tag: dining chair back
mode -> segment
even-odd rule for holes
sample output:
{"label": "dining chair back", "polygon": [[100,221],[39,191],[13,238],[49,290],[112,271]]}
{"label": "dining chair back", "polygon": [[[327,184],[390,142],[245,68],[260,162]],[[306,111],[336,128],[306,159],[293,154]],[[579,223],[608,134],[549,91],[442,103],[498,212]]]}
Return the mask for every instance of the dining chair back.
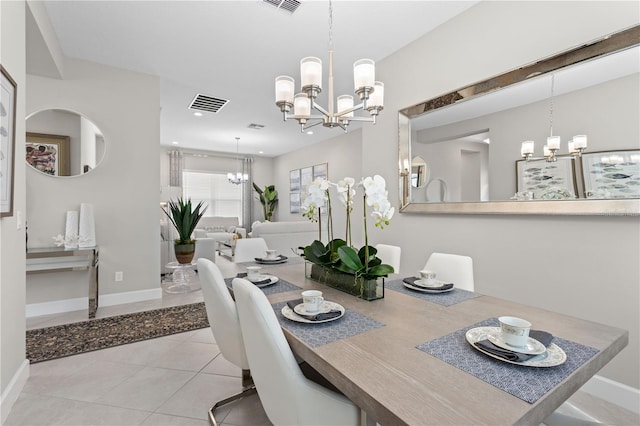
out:
{"label": "dining chair back", "polygon": [[208,321],[216,343],[223,357],[228,361],[242,369],[242,380],[243,390],[237,394],[219,401],[210,409],[209,414],[211,422],[215,426],[214,412],[218,407],[255,392],[255,387],[252,382],[249,370],[249,365],[242,336],[236,305],[220,271],[216,264],[205,258],[200,258],[197,262],[198,269]]}
{"label": "dining chair back", "polygon": [[235,263],[254,261],[256,257],[259,258],[264,257],[268,248],[267,244],[263,238],[244,238],[236,240],[235,251],[233,259]]}
{"label": "dining chair back", "polygon": [[375,247],[377,251],[377,257],[380,258],[383,264],[387,264],[393,267],[396,274],[400,272],[401,247],[397,246],[390,245],[384,244],[377,244]]}
{"label": "dining chair back", "polygon": [[274,311],[265,294],[253,284],[243,278],[235,278],[232,285],[236,300],[243,337],[252,374],[261,402],[270,421],[276,425],[357,425],[359,421],[359,409],[347,398],[308,379],[303,375],[291,349],[288,344]]}
{"label": "dining chair back", "polygon": [[424,268],[436,272],[436,279],[452,283],[458,288],[474,292],[473,263],[471,257],[453,254],[438,253],[434,252],[429,258]]}

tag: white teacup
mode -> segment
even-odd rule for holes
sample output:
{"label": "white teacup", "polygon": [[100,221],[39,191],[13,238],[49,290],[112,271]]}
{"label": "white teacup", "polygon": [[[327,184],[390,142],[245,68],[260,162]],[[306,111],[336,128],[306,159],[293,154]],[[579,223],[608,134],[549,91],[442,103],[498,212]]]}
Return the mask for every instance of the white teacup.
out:
{"label": "white teacup", "polygon": [[324,298],[322,296],[322,292],[317,290],[307,290],[302,292],[302,295],[304,306],[305,311],[311,313],[319,311],[321,305],[324,301]]}
{"label": "white teacup", "polygon": [[277,258],[277,251],[275,250],[266,250],[266,259],[272,260]]}
{"label": "white teacup", "polygon": [[524,319],[508,316],[499,317],[501,332],[505,342],[509,345],[515,347],[521,347],[525,346],[528,340],[529,334],[532,324]]}
{"label": "white teacup", "polygon": [[247,266],[246,269],[247,275],[247,279],[251,280],[255,280],[259,278],[261,269],[263,269],[259,266]]}
{"label": "white teacup", "polygon": [[430,270],[421,270],[420,272],[419,270],[420,278],[423,280],[427,283],[431,284],[435,282],[436,278],[436,273]]}

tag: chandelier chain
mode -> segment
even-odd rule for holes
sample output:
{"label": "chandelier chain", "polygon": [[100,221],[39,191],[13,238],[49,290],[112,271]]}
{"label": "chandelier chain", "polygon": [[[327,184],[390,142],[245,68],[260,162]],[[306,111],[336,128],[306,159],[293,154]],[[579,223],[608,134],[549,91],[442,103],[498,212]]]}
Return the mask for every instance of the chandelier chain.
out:
{"label": "chandelier chain", "polygon": [[329,2],[329,17],[328,21],[329,25],[329,50],[332,50],[332,29],[333,25],[332,12],[333,12],[332,8],[332,4],[331,0]]}
{"label": "chandelier chain", "polygon": [[555,77],[552,73],[551,78],[551,87],[550,108],[550,136],[553,136],[553,118],[554,98],[554,91]]}

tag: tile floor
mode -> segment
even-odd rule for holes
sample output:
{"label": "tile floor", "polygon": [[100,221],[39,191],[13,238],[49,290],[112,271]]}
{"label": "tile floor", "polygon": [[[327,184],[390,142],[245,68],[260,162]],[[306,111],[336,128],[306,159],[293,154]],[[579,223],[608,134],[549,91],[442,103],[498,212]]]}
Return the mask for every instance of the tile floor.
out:
{"label": "tile floor", "polygon": [[[29,378],[18,400],[12,409],[4,425],[8,426],[63,425],[192,425],[209,426],[208,410],[214,402],[236,393],[241,389],[240,370],[222,357],[209,328],[206,328],[106,349],[31,365]],[[240,425],[271,425],[256,394],[216,410],[216,419],[221,426]],[[640,424],[640,416],[582,392],[577,392],[569,401],[606,424],[623,426]],[[183,295],[165,295],[159,300],[98,308],[97,318],[203,301],[201,290]],[[86,320],[87,310],[27,319],[27,328],[35,328]],[[236,265],[218,256],[218,265],[227,278],[236,274]]]}

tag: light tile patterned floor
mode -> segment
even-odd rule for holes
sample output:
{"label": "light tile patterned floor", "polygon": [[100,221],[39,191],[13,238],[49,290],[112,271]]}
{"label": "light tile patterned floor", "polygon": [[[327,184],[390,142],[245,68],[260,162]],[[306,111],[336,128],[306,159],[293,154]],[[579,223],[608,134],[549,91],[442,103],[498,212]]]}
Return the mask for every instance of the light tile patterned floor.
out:
{"label": "light tile patterned floor", "polygon": [[[241,388],[240,369],[224,359],[221,355],[210,330],[206,328],[35,364],[30,367],[30,376],[18,400],[13,407],[4,425],[9,426],[66,425],[72,426],[101,425],[206,426],[210,424],[207,417],[208,409],[216,401],[238,392]],[[256,394],[218,409],[216,418],[220,426],[271,425]],[[640,425],[640,416],[582,392],[577,392],[569,401],[593,415],[606,425]],[[201,290],[187,295],[163,295],[162,299],[116,306],[98,308],[97,318],[203,301]],[[87,310],[27,319],[27,328],[36,328],[86,320],[87,314]],[[217,263],[225,277],[235,276],[236,266],[219,256]]]}

